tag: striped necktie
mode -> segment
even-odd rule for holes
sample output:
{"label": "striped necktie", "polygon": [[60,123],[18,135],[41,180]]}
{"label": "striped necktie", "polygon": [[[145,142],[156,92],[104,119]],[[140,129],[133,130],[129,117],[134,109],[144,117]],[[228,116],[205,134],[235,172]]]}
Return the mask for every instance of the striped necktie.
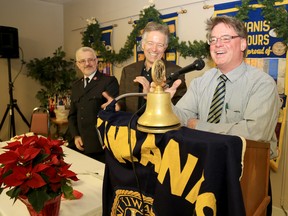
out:
{"label": "striped necktie", "polygon": [[220,80],[215,90],[210,108],[209,114],[208,117],[207,122],[214,123],[219,123],[222,112],[225,96],[225,83],[228,79],[223,73],[218,79]]}

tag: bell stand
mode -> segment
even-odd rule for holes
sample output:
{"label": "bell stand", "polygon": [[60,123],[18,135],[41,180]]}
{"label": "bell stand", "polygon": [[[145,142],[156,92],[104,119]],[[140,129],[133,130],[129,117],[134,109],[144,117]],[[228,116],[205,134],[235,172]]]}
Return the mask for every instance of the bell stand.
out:
{"label": "bell stand", "polygon": [[9,113],[10,118],[9,127],[9,134],[10,138],[16,136],[15,118],[14,113],[14,107],[18,113],[29,128],[30,128],[30,124],[29,123],[21,111],[17,104],[17,100],[13,98],[13,85],[11,71],[11,63],[10,58],[7,59],[8,63],[8,70],[9,86],[9,90],[10,102],[11,103],[7,104],[7,107],[0,124],[0,132],[2,128],[7,117],[8,113]]}

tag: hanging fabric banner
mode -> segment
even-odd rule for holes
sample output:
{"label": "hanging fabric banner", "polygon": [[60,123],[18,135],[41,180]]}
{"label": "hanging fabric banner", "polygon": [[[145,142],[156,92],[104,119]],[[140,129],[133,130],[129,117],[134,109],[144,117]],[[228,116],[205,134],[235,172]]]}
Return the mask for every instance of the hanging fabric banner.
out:
{"label": "hanging fabric banner", "polygon": [[[269,21],[265,20],[261,13],[262,13],[262,5],[258,4],[257,1],[253,0],[250,5],[253,9],[249,10],[249,16],[248,20],[245,20],[245,24],[247,28],[248,34],[248,47],[247,58],[286,58],[286,44],[282,43],[282,39],[277,37],[274,30],[270,28]],[[235,16],[239,10],[235,6],[241,6],[243,2],[239,1],[231,2],[215,5],[214,6],[214,15],[217,16],[224,15]],[[279,2],[276,7],[282,5],[288,10],[288,1],[284,0],[283,2]]]}
{"label": "hanging fabric banner", "polygon": [[[98,62],[98,71],[106,75],[113,75],[112,69],[112,65],[111,62],[107,61],[103,61],[105,60],[103,59],[100,52],[97,52]],[[111,39],[112,35],[113,26],[107,26],[109,27],[105,27],[101,28],[102,32],[101,40],[103,43],[106,49],[112,51]]]}
{"label": "hanging fabric banner", "polygon": [[[248,34],[248,49],[246,59],[245,61],[251,65],[263,69],[267,73],[271,75],[277,83],[279,95],[285,93],[285,86],[286,56],[286,45],[282,43],[283,39],[277,37],[273,29],[270,28],[269,23],[262,15],[262,5],[258,4],[257,1],[253,0],[250,5],[253,9],[249,10],[249,18],[244,22],[247,28]],[[242,2],[240,1],[237,1],[214,5],[214,16],[219,16],[223,15],[234,16],[237,14],[238,10],[237,6],[241,6]],[[278,6],[283,6],[288,10],[288,0],[284,0],[283,2],[279,2]]]}
{"label": "hanging fabric banner", "polygon": [[[170,13],[172,14],[162,15],[159,17],[168,25],[170,33],[176,36],[176,29],[178,17],[178,13]],[[136,38],[136,42],[137,46],[135,46],[134,53],[134,58],[136,62],[142,60],[144,60],[144,54],[141,47],[141,41],[142,37],[140,36]],[[165,51],[165,55],[164,57],[167,61],[171,61],[175,63],[176,65],[178,62],[178,58],[177,51],[174,49],[168,49]]]}

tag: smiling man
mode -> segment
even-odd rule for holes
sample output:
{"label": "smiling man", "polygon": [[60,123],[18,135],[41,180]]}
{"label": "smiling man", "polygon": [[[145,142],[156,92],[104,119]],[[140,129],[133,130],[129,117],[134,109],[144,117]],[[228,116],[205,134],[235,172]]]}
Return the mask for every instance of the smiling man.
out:
{"label": "smiling man", "polygon": [[[272,77],[266,73],[245,63],[244,59],[247,47],[247,32],[243,23],[234,17],[225,16],[213,17],[207,21],[207,38],[210,45],[210,54],[216,66],[208,71],[203,76],[193,79],[186,93],[179,101],[173,109],[176,114],[181,120],[182,124],[194,129],[217,133],[242,136],[247,139],[258,141],[270,142],[270,158],[277,156],[277,141],[275,133],[275,128],[277,123],[280,106],[280,101],[276,84]],[[173,95],[176,85],[174,85],[168,90]],[[271,207],[268,211],[267,215],[271,215]]]}
{"label": "smiling man", "polygon": [[[123,68],[120,81],[120,85],[119,94],[142,92],[147,93],[149,92],[150,84],[152,80],[151,77],[151,68],[155,60],[162,59],[164,62],[166,70],[166,77],[170,76],[171,73],[175,72],[181,68],[177,65],[171,62],[165,61],[164,58],[165,52],[168,46],[169,38],[169,27],[165,24],[161,24],[153,22],[149,22],[145,27],[143,31],[141,45],[141,49],[143,50],[145,58],[143,61],[139,61],[131,64]],[[135,112],[144,105],[146,101],[143,97],[127,97],[119,103],[121,110],[123,110],[134,113]],[[181,85],[179,86],[172,101],[174,105],[183,95],[187,89],[184,75],[179,77],[182,81]]]}
{"label": "smiling man", "polygon": [[105,98],[103,98],[102,93],[105,92],[112,97],[118,96],[119,90],[118,80],[113,76],[106,76],[97,70],[98,60],[95,51],[89,47],[81,47],[76,52],[76,64],[83,76],[73,84],[72,89],[70,112],[68,117],[69,129],[73,142],[69,146],[94,159],[105,162],[105,155],[95,127],[98,113],[101,109],[101,105],[105,102]]}
{"label": "smiling man", "polygon": [[[210,45],[210,54],[216,66],[203,74],[203,76],[193,79],[186,93],[173,108],[174,111],[181,120],[182,124],[194,129],[224,134],[234,135],[238,135],[251,140],[270,142],[271,146],[271,150],[270,154],[271,158],[277,156],[277,139],[274,131],[277,123],[280,106],[280,101],[276,84],[272,77],[260,70],[245,63],[244,59],[247,47],[247,32],[243,23],[234,17],[225,16],[213,17],[207,21],[207,38]],[[174,86],[168,90],[173,94]]]}

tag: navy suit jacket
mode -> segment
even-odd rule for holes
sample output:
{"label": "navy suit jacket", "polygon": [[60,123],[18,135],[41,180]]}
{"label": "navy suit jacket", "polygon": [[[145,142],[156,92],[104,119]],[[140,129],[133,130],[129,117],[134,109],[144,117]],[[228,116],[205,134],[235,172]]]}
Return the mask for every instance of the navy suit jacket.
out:
{"label": "navy suit jacket", "polygon": [[[120,81],[120,90],[119,94],[121,95],[127,93],[135,93],[139,92],[139,86],[140,84],[133,81],[137,76],[141,76],[141,73],[144,65],[144,61],[140,61],[131,64],[123,68]],[[122,100],[120,104],[121,106],[121,110],[123,110],[134,113],[138,110],[138,105],[139,97],[127,97]],[[185,93],[187,89],[187,87],[185,81],[185,77],[186,76],[182,75],[179,77],[182,81],[181,85],[178,87],[176,92],[173,98],[172,99],[172,104],[176,104]],[[170,77],[171,73],[175,72],[180,69],[181,69],[181,67],[171,62],[164,60],[163,60],[166,70],[166,77]]]}

